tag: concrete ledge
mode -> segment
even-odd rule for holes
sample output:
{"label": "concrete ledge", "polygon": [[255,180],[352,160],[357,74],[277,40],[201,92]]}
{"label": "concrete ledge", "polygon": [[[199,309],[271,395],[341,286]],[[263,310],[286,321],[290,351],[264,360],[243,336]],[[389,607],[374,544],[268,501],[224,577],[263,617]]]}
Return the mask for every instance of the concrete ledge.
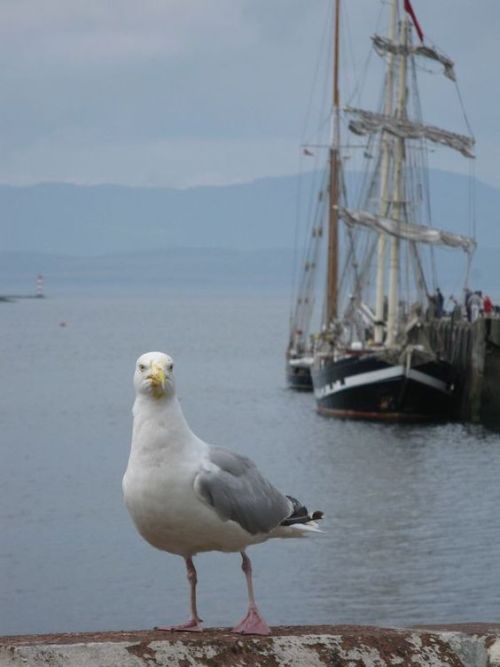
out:
{"label": "concrete ledge", "polygon": [[209,629],[202,633],[150,631],[0,637],[0,667],[22,666],[81,667],[175,667],[203,666],[210,667],[320,667],[327,665],[334,667],[424,666],[429,667],[500,667],[500,624],[467,624],[451,626],[435,626],[402,629],[352,626],[298,626],[273,628],[273,635],[269,637],[242,637],[231,633],[225,629]]}

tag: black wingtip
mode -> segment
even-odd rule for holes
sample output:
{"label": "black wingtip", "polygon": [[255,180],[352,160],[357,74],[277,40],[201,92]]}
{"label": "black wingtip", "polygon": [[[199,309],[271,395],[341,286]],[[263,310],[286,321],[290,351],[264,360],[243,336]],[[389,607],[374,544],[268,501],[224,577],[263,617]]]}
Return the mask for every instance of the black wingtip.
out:
{"label": "black wingtip", "polygon": [[316,521],[322,519],[325,514],[320,510],[315,511],[310,515],[306,507],[295,498],[287,495],[287,497],[292,503],[293,510],[291,515],[282,521],[280,525],[285,526],[301,523],[305,524],[312,521]]}

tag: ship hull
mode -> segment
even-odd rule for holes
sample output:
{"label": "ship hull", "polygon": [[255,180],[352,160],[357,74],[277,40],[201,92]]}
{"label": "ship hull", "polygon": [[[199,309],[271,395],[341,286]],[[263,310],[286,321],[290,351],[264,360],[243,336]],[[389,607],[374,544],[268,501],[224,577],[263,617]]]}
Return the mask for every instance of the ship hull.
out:
{"label": "ship hull", "polygon": [[318,412],[328,416],[359,419],[390,421],[427,421],[449,419],[452,413],[454,390],[453,384],[454,374],[451,365],[442,361],[435,360],[409,367],[389,363],[375,354],[366,354],[348,356],[338,360],[323,360],[321,367],[313,367],[312,377]]}

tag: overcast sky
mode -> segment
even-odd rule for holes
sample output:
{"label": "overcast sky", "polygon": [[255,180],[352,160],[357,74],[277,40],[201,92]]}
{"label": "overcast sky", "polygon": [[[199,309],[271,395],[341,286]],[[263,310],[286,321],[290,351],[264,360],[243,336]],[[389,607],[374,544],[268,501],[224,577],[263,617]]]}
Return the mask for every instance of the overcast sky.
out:
{"label": "overcast sky", "polygon": [[[0,182],[15,184],[54,181],[183,187],[205,184],[222,184],[296,172],[308,101],[331,0],[0,0],[0,119]],[[500,188],[500,0],[412,0],[427,39],[455,60],[460,90],[477,142],[476,176]],[[362,71],[382,7],[380,0],[344,0],[346,15],[344,19],[345,89],[355,81],[348,69],[353,62]],[[427,122],[466,133],[453,85],[434,68],[423,109]],[[447,154],[436,166],[467,172],[468,167],[459,156]],[[378,96],[378,81],[367,81],[367,91]]]}

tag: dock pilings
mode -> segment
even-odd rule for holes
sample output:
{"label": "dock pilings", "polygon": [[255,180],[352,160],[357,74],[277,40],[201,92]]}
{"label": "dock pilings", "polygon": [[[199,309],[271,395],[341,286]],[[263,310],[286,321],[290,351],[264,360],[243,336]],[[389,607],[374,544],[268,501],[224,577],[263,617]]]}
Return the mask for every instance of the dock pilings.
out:
{"label": "dock pilings", "polygon": [[455,321],[451,318],[436,319],[424,326],[432,348],[439,356],[452,364],[457,374],[457,397],[454,417],[459,420],[488,424],[500,424],[500,318],[487,319],[482,317],[471,323],[464,321]]}

